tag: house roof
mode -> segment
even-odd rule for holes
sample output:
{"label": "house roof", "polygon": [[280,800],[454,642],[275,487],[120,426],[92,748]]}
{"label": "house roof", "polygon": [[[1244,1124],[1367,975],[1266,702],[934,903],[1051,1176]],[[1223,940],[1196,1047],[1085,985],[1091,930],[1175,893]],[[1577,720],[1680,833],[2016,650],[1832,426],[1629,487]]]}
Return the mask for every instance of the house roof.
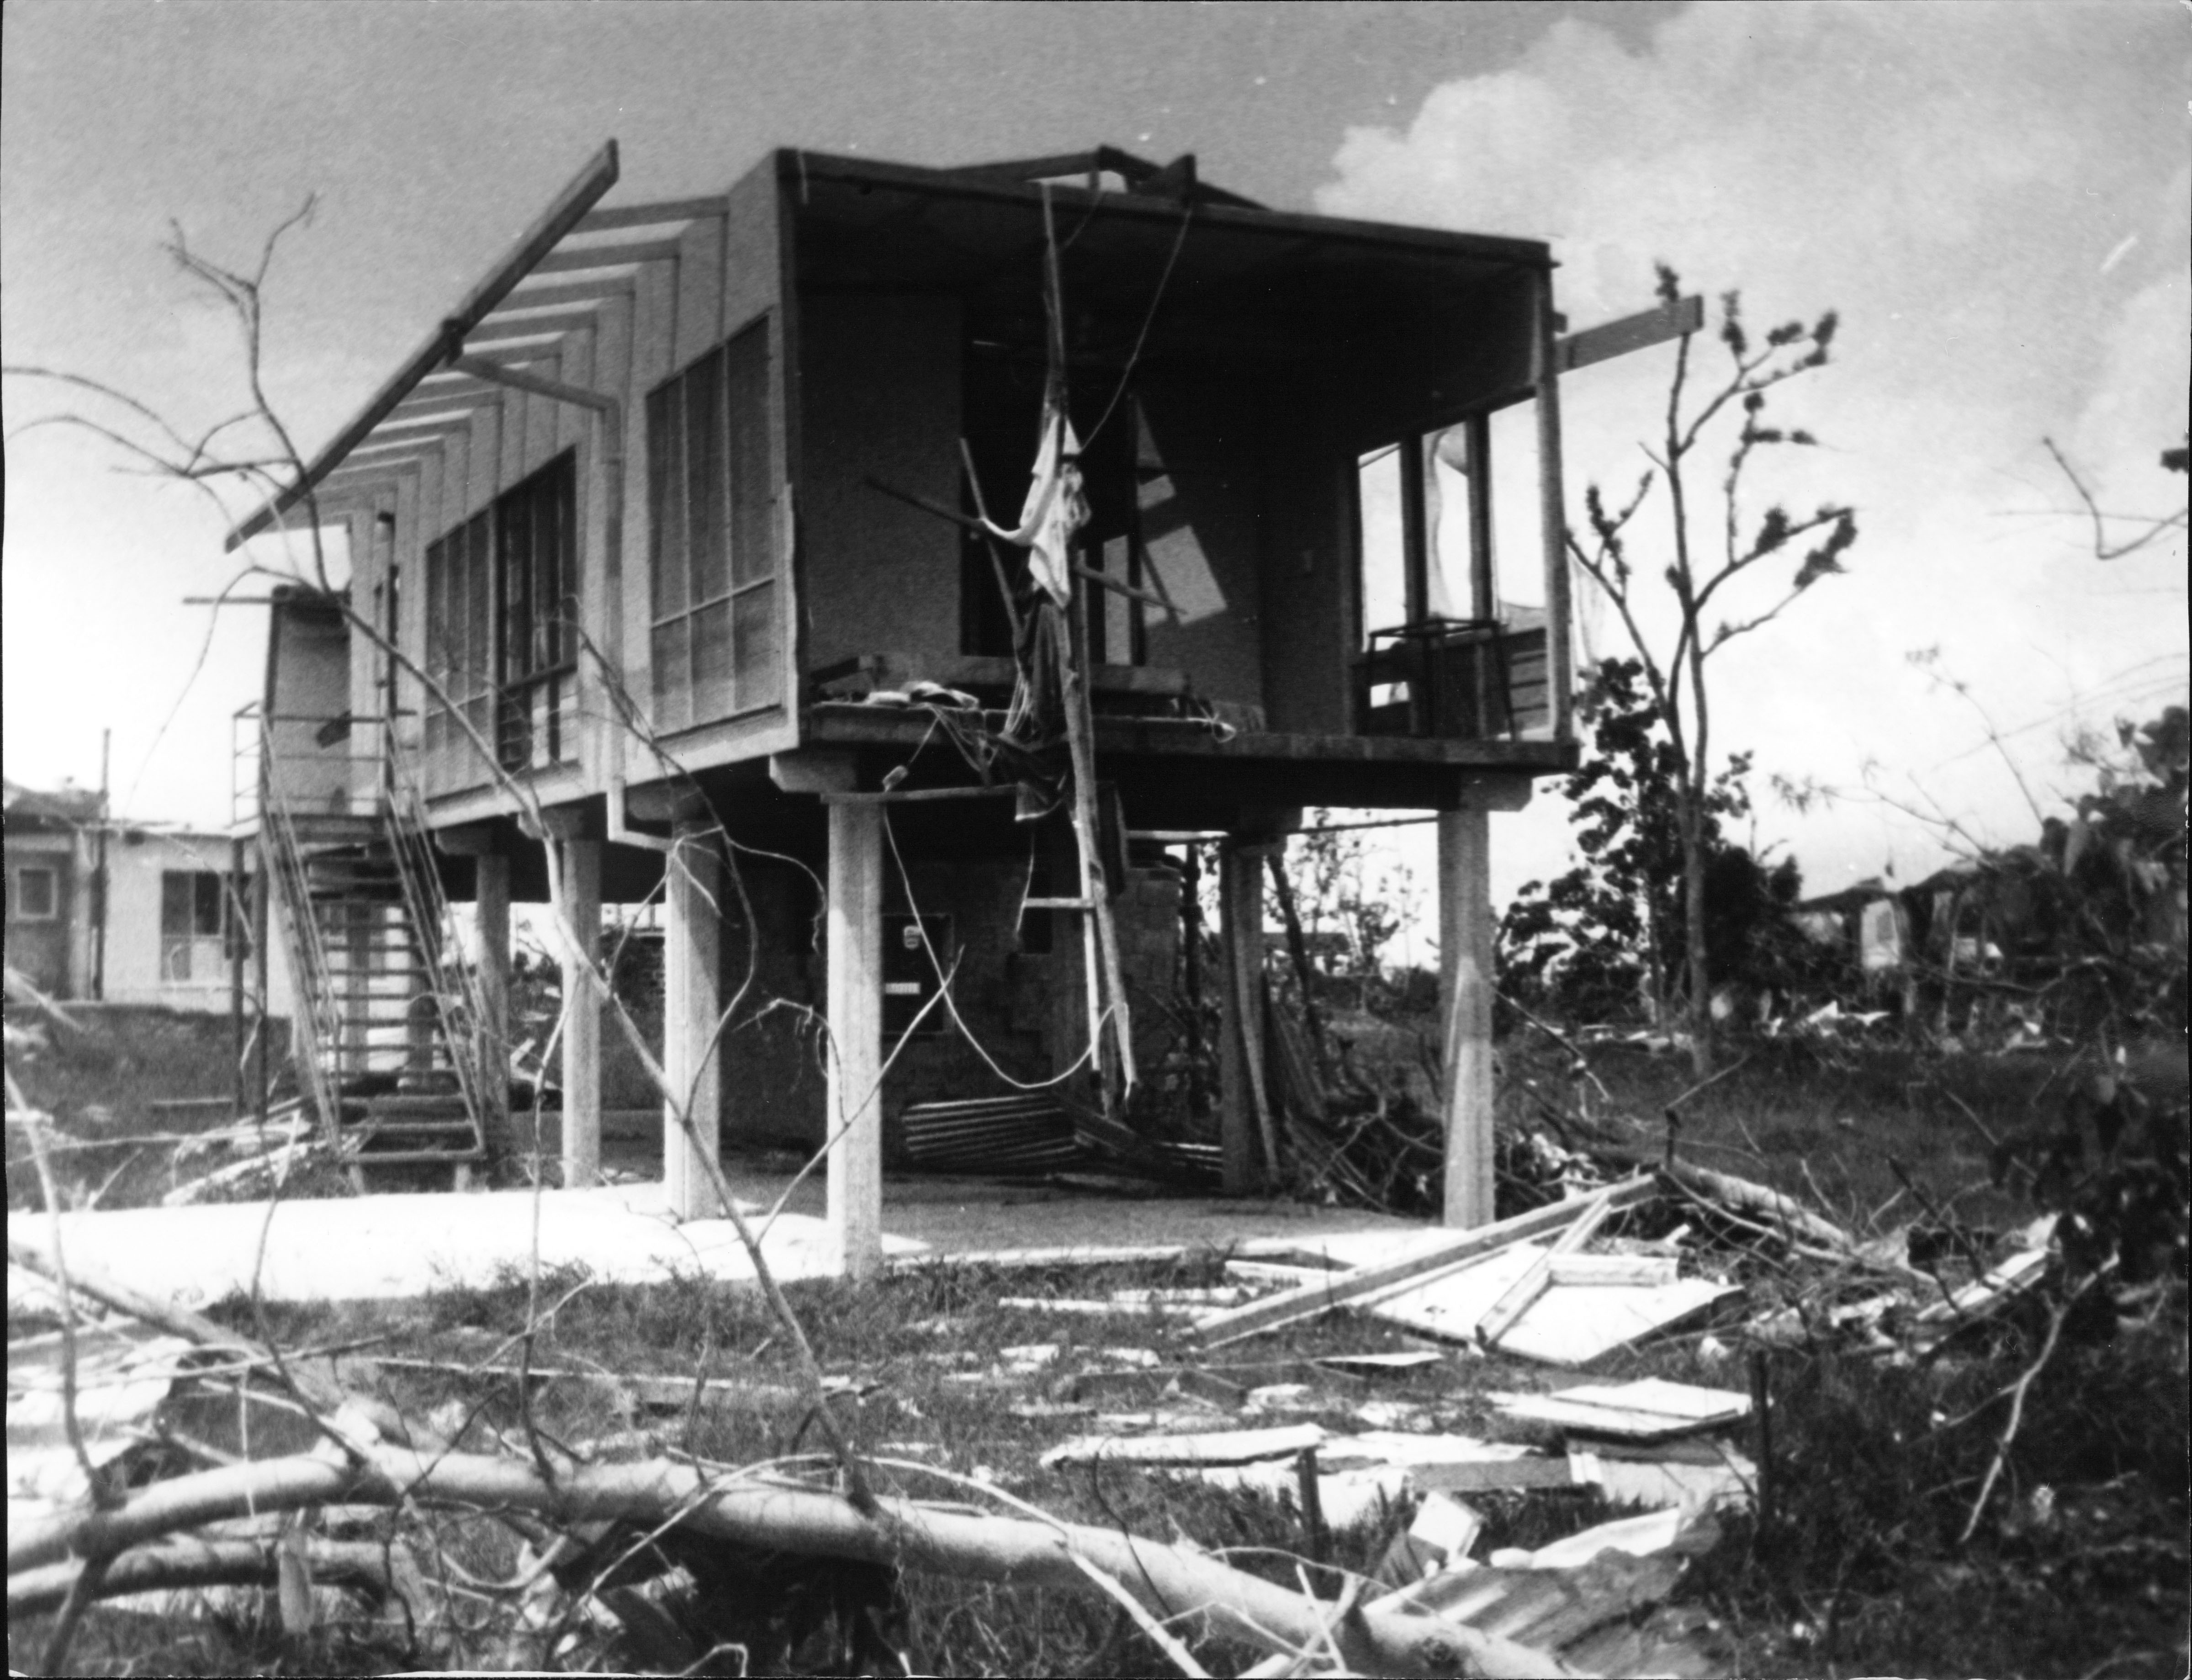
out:
{"label": "house roof", "polygon": [[[1453,301],[1456,274],[1551,266],[1549,247],[1536,242],[1273,211],[1199,179],[1191,154],[1163,166],[1101,146],[1087,152],[939,169],[785,150],[772,154],[779,180],[798,185],[802,273],[844,268],[891,284],[964,285],[1008,266],[1025,269],[1029,237],[1019,216],[996,216],[996,207],[1054,208],[1075,217],[1076,290],[1094,301],[1110,287],[1142,300],[1156,264],[1180,255],[1184,219],[1197,231],[1168,302],[1167,330],[1186,332],[1238,317],[1247,306],[1267,327],[1330,329],[1340,316],[1370,326],[1435,300]],[[512,373],[557,355],[565,334],[595,324],[603,304],[631,294],[642,266],[675,258],[684,231],[695,220],[727,213],[724,195],[615,207],[599,203],[619,177],[617,144],[608,140],[288,486],[229,531],[230,549],[280,525],[284,513],[317,499],[413,469],[499,388],[455,365],[460,358],[499,363]]]}
{"label": "house roof", "polygon": [[54,791],[35,791],[9,780],[0,780],[0,807],[9,825],[34,828],[43,826],[75,826],[98,822],[105,813],[105,796],[97,790],[67,787]]}

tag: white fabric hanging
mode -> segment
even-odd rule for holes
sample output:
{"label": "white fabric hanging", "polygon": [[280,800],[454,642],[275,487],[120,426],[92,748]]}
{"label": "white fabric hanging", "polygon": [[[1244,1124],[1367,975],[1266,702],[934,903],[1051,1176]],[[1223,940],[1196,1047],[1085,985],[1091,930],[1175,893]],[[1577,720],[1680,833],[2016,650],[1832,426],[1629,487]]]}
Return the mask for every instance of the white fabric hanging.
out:
{"label": "white fabric hanging", "polygon": [[1072,586],[1070,546],[1073,537],[1087,521],[1088,513],[1077,461],[1080,444],[1070,421],[1053,394],[1046,398],[1041,434],[1030,486],[1016,529],[1004,529],[985,519],[983,523],[996,535],[1029,551],[1030,574],[1061,609],[1070,603]]}

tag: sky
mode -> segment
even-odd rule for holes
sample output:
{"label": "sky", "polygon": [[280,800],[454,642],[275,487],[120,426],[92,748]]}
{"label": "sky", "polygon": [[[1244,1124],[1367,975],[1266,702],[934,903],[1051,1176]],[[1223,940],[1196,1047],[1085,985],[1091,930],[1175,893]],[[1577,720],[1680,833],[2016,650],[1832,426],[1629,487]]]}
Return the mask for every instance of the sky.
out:
{"label": "sky", "polygon": [[[1737,289],[1754,323],[1839,311],[1833,362],[1774,393],[1772,415],[1821,441],[1761,464],[1748,506],[1852,505],[1863,534],[1841,575],[1717,659],[1715,748],[1753,753],[1756,843],[1795,855],[1812,890],[1931,871],[1955,838],[2014,843],[2067,791],[2066,733],[2183,700],[2188,677],[2183,534],[2104,563],[2042,439],[2054,439],[2110,511],[2181,511],[2187,483],[2156,463],[2184,435],[2192,365],[2192,10],[2178,3],[1944,3],[1030,5],[209,3],[200,0],[14,0],[0,12],[0,335],[7,363],[65,369],[120,386],[188,431],[238,406],[242,363],[232,329],[162,253],[172,227],[233,266],[311,194],[312,220],[285,240],[265,295],[269,391],[308,451],[340,426],[606,137],[621,143],[621,202],[717,191],[775,145],[941,165],[1114,144],[1161,160],[1194,151],[1204,177],[1275,205],[1551,240],[1563,310],[1577,328],[1648,307],[1656,260],[1710,299]],[[260,685],[264,627],[252,610],[185,607],[231,580],[223,515],[191,489],[146,477],[83,431],[36,423],[72,405],[38,380],[4,382],[9,474],[0,595],[6,775],[30,786],[97,782],[105,729],[117,806],[137,818],[226,821],[231,714]],[[1633,485],[1665,398],[1672,350],[1607,363],[1563,382],[1568,489]],[[1550,792],[1494,826],[1494,894],[1564,866],[1564,815]],[[1775,800],[1772,776],[1833,791],[1803,811]],[[1618,625],[1587,611],[1587,649],[1620,653]],[[1640,554],[1664,553],[1664,506],[1640,515]],[[1414,830],[1393,854],[1428,882],[1427,836]],[[1724,353],[1700,340],[1693,363],[1704,378]],[[1721,469],[1710,457],[1698,477],[1710,510]]]}

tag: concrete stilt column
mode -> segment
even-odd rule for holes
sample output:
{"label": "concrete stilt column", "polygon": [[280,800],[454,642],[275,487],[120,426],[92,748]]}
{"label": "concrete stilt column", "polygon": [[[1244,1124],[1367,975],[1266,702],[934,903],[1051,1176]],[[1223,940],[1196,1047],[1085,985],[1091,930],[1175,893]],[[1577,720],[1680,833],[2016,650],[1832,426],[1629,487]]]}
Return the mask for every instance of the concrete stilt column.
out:
{"label": "concrete stilt column", "polygon": [[1439,821],[1440,929],[1446,1110],[1443,1223],[1464,1229],[1488,1224],[1493,1218],[1494,1067],[1493,1063],[1494,924],[1489,888],[1489,817],[1486,809],[1477,809],[1441,813]]}
{"label": "concrete stilt column", "polygon": [[477,1052],[482,1077],[482,1123],[486,1129],[490,1157],[499,1164],[516,1153],[509,1107],[509,970],[511,940],[511,866],[508,856],[491,854],[476,857],[475,917],[477,943],[477,975],[482,1009]]}
{"label": "concrete stilt column", "polygon": [[723,884],[712,824],[682,820],[674,826],[675,848],[668,858],[665,899],[664,1071],[692,1125],[689,1135],[668,1099],[664,1105],[665,1197],[673,1218],[693,1219],[722,1217],[710,1164],[720,1161],[721,1065],[716,1029],[720,1013],[721,894]]}
{"label": "concrete stilt column", "polygon": [[840,1275],[857,1279],[873,1277],[882,1270],[882,814],[874,804],[833,803],[828,808],[827,1014],[831,1042],[827,1083],[827,1117],[831,1134],[827,1159],[827,1213]]}
{"label": "concrete stilt column", "polygon": [[599,1182],[601,1142],[601,1011],[597,991],[585,971],[594,967],[599,949],[602,915],[601,885],[602,842],[574,837],[561,839],[565,923],[562,968],[566,1008],[562,1044],[562,1183],[565,1188],[591,1187]]}

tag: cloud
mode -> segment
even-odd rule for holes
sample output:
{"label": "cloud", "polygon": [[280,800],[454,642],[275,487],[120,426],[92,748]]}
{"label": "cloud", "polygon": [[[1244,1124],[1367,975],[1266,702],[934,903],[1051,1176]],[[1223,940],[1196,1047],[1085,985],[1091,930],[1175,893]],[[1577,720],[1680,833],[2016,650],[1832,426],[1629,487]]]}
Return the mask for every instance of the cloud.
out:
{"label": "cloud", "polygon": [[[1404,126],[1350,129],[1317,202],[1326,211],[1552,239],[1563,309],[1578,327],[1647,306],[1655,260],[1673,263],[1691,290],[1741,289],[1754,322],[1842,312],[1834,365],[1775,394],[1783,421],[1818,431],[1825,447],[1761,473],[1756,489],[1802,510],[1824,499],[1854,503],[1864,531],[1847,577],[1826,580],[1775,627],[1730,649],[1721,674],[1723,746],[1757,751],[1761,769],[1853,785],[1869,759],[1887,779],[2014,839],[2032,820],[1998,756],[1985,752],[1982,711],[2002,728],[2105,704],[2113,681],[2142,662],[2183,681],[2183,546],[2101,574],[2076,523],[2047,513],[2069,500],[2039,440],[2064,439],[2113,493],[2164,496],[2154,458],[2183,433],[2188,366],[2186,40],[2178,14],[2160,7],[1793,4],[1702,6],[1670,15],[1633,51],[1593,22],[1562,20],[1510,68],[1438,86]],[[1568,485],[1632,483],[1673,358],[1662,350],[1578,376],[1565,409]],[[1880,809],[1848,806],[1792,827],[1818,883],[1881,866]],[[1944,693],[1904,661],[1907,650],[1938,643],[1972,699]],[[2060,759],[2052,726],[2023,730],[2013,747],[2029,775]],[[1938,845],[1924,825],[1892,819],[1887,842],[1915,862]],[[1701,345],[1694,365],[1710,374],[1721,352]]]}

